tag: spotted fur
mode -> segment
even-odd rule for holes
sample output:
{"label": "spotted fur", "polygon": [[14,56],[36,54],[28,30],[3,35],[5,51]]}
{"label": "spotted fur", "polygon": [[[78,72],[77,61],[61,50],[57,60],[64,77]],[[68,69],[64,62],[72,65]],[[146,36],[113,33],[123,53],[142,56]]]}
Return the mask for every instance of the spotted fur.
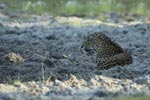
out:
{"label": "spotted fur", "polygon": [[110,68],[114,66],[122,66],[127,64],[131,64],[132,63],[132,59],[131,55],[130,55],[123,50],[119,45],[112,41],[110,41],[112,40],[103,33],[101,32],[97,32],[93,34],[92,34],[87,37],[87,40],[83,42],[83,46],[86,51],[92,51],[96,52],[96,57],[97,69],[106,69]]}

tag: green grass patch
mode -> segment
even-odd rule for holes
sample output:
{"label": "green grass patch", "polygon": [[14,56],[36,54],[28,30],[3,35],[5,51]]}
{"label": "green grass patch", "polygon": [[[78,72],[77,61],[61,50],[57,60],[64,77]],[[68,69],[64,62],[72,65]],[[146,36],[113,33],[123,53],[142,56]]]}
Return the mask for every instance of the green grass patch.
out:
{"label": "green grass patch", "polygon": [[124,12],[142,14],[150,14],[150,1],[148,0],[136,0],[136,2],[135,2],[132,0],[1,0],[1,2],[7,3],[9,7],[8,8],[15,10],[20,10],[26,12],[30,12],[39,13],[41,14],[47,12],[45,13],[50,13],[54,15],[70,15],[87,16],[97,16],[101,14],[99,13],[106,12],[111,12],[122,13]]}

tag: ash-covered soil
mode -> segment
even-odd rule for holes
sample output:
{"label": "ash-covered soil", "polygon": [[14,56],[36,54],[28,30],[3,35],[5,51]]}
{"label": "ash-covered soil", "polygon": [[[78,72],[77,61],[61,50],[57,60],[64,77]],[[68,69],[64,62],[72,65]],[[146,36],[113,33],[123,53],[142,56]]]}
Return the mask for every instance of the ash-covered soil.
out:
{"label": "ash-covered soil", "polygon": [[[50,98],[69,100],[72,99],[95,100],[94,98],[104,97],[109,96],[132,95],[143,94],[150,94],[150,25],[147,18],[141,17],[134,20],[127,20],[121,17],[122,16],[109,17],[107,22],[102,22],[96,19],[89,19],[73,17],[53,17],[47,14],[43,15],[21,14],[16,14],[11,15],[4,13],[0,13],[0,83],[0,99],[6,100],[15,98],[15,100],[40,99],[47,100]],[[122,48],[126,50],[131,54],[133,58],[133,64],[122,66],[124,67],[118,66],[114,67],[107,70],[97,70],[94,56],[89,54],[81,48],[82,44],[85,40],[88,35],[96,32],[103,32],[115,42],[119,44]]]}

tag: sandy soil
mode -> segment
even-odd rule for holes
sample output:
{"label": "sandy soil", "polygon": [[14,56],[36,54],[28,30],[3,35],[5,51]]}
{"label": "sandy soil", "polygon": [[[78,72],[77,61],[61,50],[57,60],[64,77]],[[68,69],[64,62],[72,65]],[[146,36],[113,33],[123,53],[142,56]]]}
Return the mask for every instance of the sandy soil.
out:
{"label": "sandy soil", "polygon": [[[2,100],[6,100],[15,98],[15,100],[40,99],[47,100],[50,98],[69,100],[72,99],[95,100],[95,98],[98,98],[110,96],[131,95],[143,94],[143,93],[148,95],[150,92],[150,25],[147,18],[141,17],[130,20],[124,19],[121,15],[113,17],[109,13],[108,22],[102,22],[96,19],[89,19],[73,17],[53,17],[46,14],[42,15],[22,14],[10,14],[1,12],[0,15],[0,83],[0,97]],[[90,55],[89,56],[85,50],[81,48],[83,42],[86,38],[88,34],[91,34],[95,32],[100,32],[102,31],[114,41],[131,54],[133,58],[133,64],[127,65],[123,67],[119,66],[106,70],[95,70],[96,65],[94,61],[94,57]]]}

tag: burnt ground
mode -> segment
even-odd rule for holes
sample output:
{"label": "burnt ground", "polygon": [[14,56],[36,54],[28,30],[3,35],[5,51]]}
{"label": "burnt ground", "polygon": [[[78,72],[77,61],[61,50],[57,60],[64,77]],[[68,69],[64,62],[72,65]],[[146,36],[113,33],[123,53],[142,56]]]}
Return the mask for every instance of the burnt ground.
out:
{"label": "burnt ground", "polygon": [[[0,79],[1,85],[5,83],[11,84],[15,81],[18,80],[23,83],[37,82],[42,81],[47,80],[54,84],[47,87],[49,90],[43,93],[37,93],[45,96],[50,97],[54,95],[69,96],[71,95],[84,97],[84,95],[88,95],[90,97],[91,95],[95,95],[99,97],[107,96],[110,92],[128,95],[143,93],[148,94],[150,90],[150,51],[150,25],[147,19],[143,17],[135,18],[135,20],[129,20],[125,19],[120,16],[115,19],[111,18],[112,17],[108,18],[108,22],[102,22],[96,19],[90,19],[74,17],[53,17],[47,14],[43,15],[36,15],[20,14],[11,16],[1,12],[0,19]],[[91,34],[95,32],[103,32],[115,42],[117,43],[131,54],[133,58],[133,64],[122,66],[124,67],[118,66],[114,67],[107,70],[96,70],[95,57],[89,54],[81,47],[83,42],[86,38],[88,34]],[[107,93],[98,92],[98,94],[95,94],[96,91],[104,91]],[[64,85],[62,90],[58,90],[62,85]],[[6,92],[0,91],[4,94]],[[30,93],[29,90],[25,92]],[[29,88],[28,83],[26,86]],[[18,91],[17,93],[23,93]],[[60,84],[55,84],[57,82]]]}

